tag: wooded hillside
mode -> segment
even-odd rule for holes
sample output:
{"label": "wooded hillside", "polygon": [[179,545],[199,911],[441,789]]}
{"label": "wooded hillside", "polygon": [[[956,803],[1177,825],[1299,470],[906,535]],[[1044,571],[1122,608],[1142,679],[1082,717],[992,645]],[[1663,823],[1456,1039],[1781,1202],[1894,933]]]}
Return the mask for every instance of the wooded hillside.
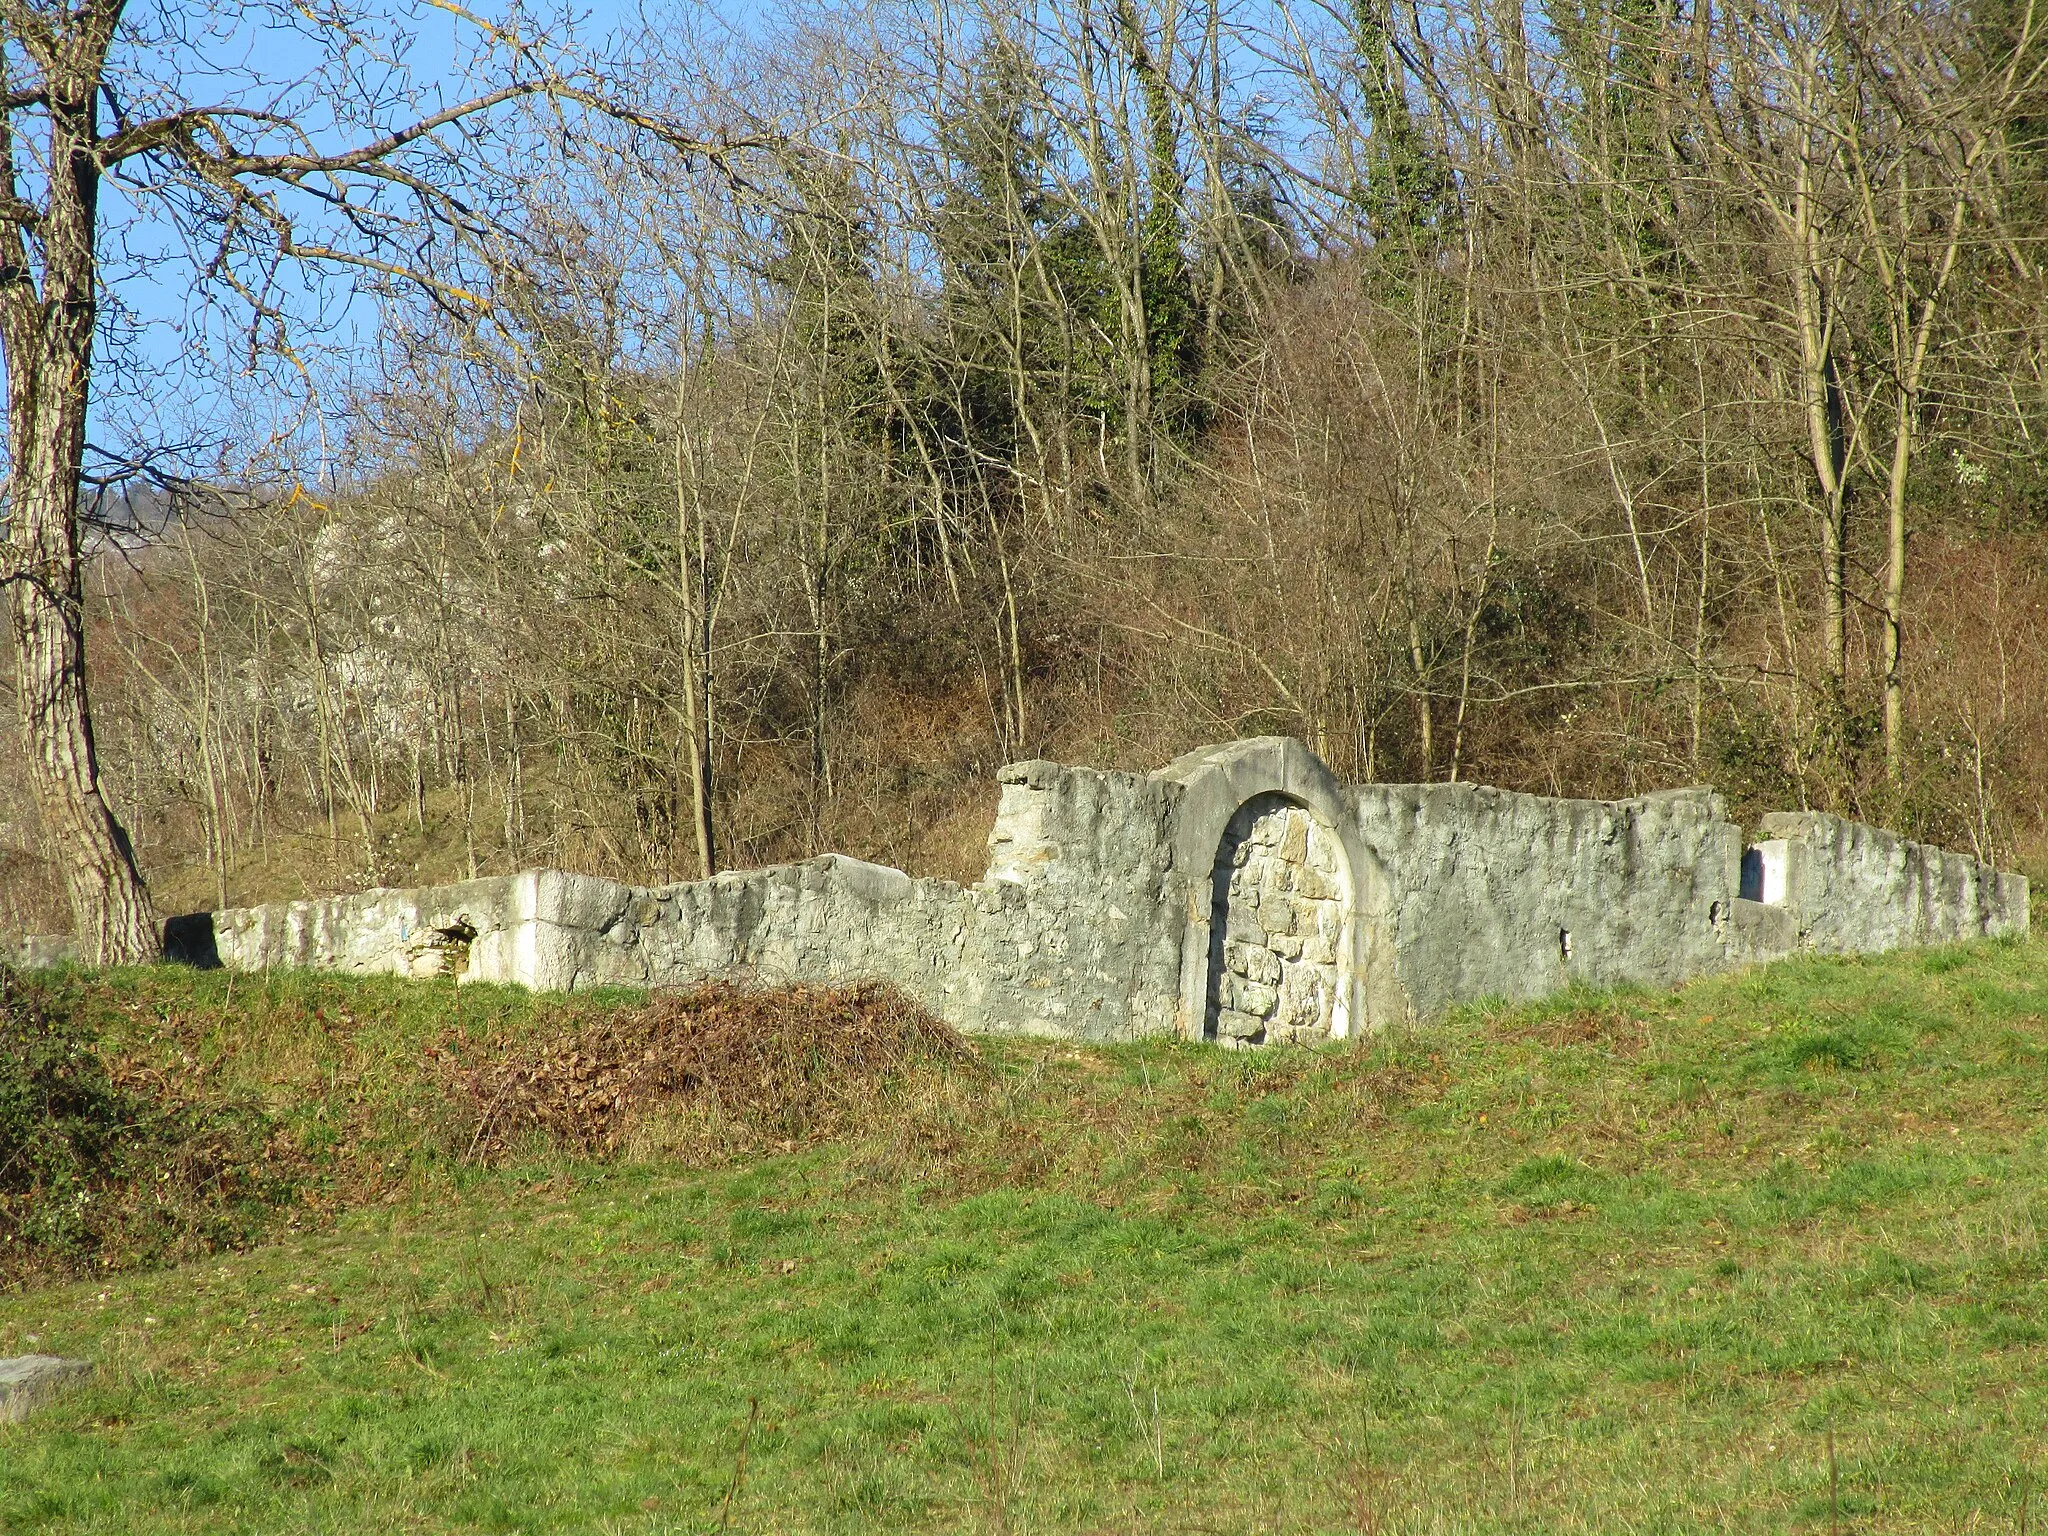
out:
{"label": "wooded hillside", "polygon": [[[677,157],[626,118],[534,137],[480,307],[390,297],[381,352],[359,360],[342,438],[273,452],[225,493],[187,498],[163,537],[93,563],[90,657],[101,761],[163,910],[550,864],[652,881],[838,849],[923,871],[976,877],[998,763],[1036,756],[1148,769],[1195,743],[1260,732],[1297,735],[1352,779],[1467,779],[1553,794],[1615,796],[1707,780],[1737,807],[1834,809],[2040,873],[2048,842],[2048,56],[2039,2],[1472,0],[1467,4],[1051,0],[1030,8],[948,2],[782,11],[741,41],[693,15],[619,44],[605,65],[620,94],[722,129],[723,151]],[[0,742],[0,931],[70,925],[7,730]]]}

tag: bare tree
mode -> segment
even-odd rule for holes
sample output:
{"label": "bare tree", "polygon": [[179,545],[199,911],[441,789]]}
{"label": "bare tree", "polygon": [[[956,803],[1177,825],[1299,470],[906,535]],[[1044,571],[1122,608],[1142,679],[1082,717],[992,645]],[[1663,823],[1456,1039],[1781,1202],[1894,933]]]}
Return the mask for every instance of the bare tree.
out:
{"label": "bare tree", "polygon": [[[1953,12],[1891,0],[1767,0],[1730,10],[1661,3],[1096,0],[789,0],[742,39],[657,21],[598,77],[570,76],[532,30],[477,28],[494,62],[468,116],[308,113],[305,99],[209,110],[110,173],[174,200],[260,354],[287,358],[305,272],[339,270],[395,299],[330,449],[278,444],[280,492],[89,582],[101,735],[153,879],[196,900],[353,885],[416,861],[424,879],[545,859],[658,881],[835,846],[972,877],[992,757],[1047,754],[1131,766],[1240,730],[1296,732],[1345,773],[1484,780],[1555,793],[1622,793],[1711,776],[1744,808],[1811,803],[1995,847],[2048,818],[2036,660],[2001,635],[2042,602],[2031,500],[2045,415],[2037,0],[2013,0],[1995,40]],[[725,122],[736,156],[688,157],[671,121]],[[181,110],[134,92],[101,139]],[[19,195],[49,201],[36,157]],[[43,79],[18,45],[9,78]]]}
{"label": "bare tree", "polygon": [[172,216],[205,254],[200,272],[247,303],[251,344],[289,348],[289,268],[345,269],[372,283],[412,284],[452,307],[483,302],[450,253],[486,248],[493,233],[490,203],[462,167],[482,146],[473,125],[500,108],[541,97],[617,116],[688,152],[708,147],[671,126],[614,100],[595,77],[566,70],[554,41],[513,17],[500,25],[443,4],[476,30],[499,82],[466,99],[428,111],[429,95],[375,66],[380,15],[375,7],[238,6],[245,19],[306,33],[327,61],[303,79],[216,105],[184,98],[179,83],[192,64],[177,12],[134,21],[124,0],[6,0],[0,7],[0,337],[7,375],[10,466],[3,579],[9,590],[20,713],[38,808],[65,874],[83,951],[103,961],[150,959],[161,947],[153,909],[127,833],[109,805],[95,744],[86,680],[80,501],[103,282],[101,200],[109,176]]}

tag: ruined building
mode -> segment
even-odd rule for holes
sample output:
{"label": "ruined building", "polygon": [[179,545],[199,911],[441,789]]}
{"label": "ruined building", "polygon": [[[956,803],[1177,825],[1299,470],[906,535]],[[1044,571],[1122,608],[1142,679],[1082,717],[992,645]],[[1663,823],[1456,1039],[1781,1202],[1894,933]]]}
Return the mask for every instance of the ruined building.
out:
{"label": "ruined building", "polygon": [[2028,882],[1975,860],[1825,814],[1771,814],[1749,844],[1711,788],[1682,789],[1616,802],[1555,799],[1458,784],[1346,785],[1298,741],[1261,737],[1199,750],[1148,776],[1032,761],[1005,767],[985,878],[970,887],[835,856],[647,889],[554,870],[230,911],[182,922],[178,943],[233,968],[298,967],[424,975],[566,990],[604,985],[889,980],[961,1029],[1111,1040],[1174,1034],[1238,1045],[1340,1038],[1484,998],[1531,999],[1573,983],[1663,985],[1796,952],[1855,953],[2028,931]]}

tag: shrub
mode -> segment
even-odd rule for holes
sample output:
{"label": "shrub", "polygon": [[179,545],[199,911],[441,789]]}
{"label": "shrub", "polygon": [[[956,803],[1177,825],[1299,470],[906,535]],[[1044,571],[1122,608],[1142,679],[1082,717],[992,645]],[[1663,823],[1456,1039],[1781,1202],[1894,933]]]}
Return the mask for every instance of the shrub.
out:
{"label": "shrub", "polygon": [[274,1208],[294,1198],[300,1162],[268,1118],[253,1106],[203,1103],[184,1096],[165,1076],[108,1062],[92,1035],[31,982],[0,965],[0,1278],[11,1280],[37,1270],[107,1267],[244,1245],[256,1235]]}

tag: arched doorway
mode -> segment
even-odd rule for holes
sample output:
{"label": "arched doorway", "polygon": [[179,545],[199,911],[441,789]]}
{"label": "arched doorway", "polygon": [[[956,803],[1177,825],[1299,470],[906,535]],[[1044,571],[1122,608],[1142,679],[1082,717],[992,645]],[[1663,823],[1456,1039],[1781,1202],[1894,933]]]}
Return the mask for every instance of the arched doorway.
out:
{"label": "arched doorway", "polygon": [[1157,776],[1179,785],[1171,866],[1185,901],[1178,1020],[1182,1035],[1237,1045],[1342,1038],[1405,1015],[1390,936],[1393,914],[1386,872],[1361,835],[1349,793],[1315,754],[1292,738],[1264,737],[1217,745],[1186,754]]}
{"label": "arched doorway", "polygon": [[1349,885],[1343,851],[1334,833],[1320,825],[1307,807],[1282,794],[1269,792],[1252,797],[1233,814],[1220,839],[1211,876],[1210,951],[1202,1035],[1231,1046],[1289,1043],[1311,1044],[1348,1034],[1350,1022],[1343,951],[1350,919]]}

